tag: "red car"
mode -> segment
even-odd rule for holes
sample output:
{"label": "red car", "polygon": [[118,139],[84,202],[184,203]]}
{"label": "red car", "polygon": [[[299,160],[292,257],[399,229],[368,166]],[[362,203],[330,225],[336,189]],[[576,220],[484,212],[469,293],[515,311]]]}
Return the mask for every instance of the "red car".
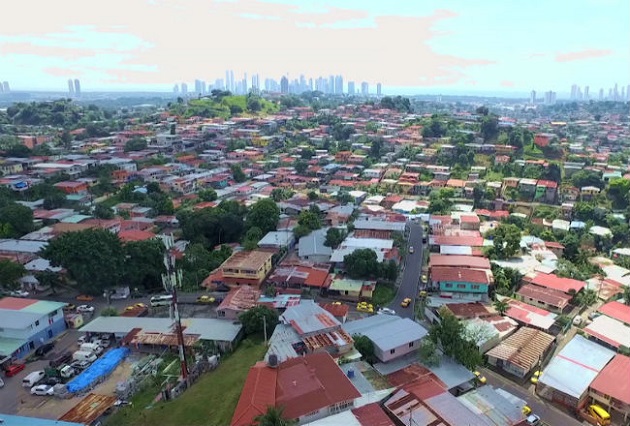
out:
{"label": "red car", "polygon": [[17,375],[17,374],[25,369],[25,364],[12,364],[7,367],[6,372],[5,372],[7,377],[11,377]]}

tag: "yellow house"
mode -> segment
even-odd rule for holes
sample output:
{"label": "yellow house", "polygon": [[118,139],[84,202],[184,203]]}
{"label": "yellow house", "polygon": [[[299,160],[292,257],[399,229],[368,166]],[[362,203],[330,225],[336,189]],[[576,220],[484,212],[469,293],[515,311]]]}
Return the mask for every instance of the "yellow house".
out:
{"label": "yellow house", "polygon": [[3,161],[1,162],[0,163],[0,176],[4,176],[21,173],[23,170],[22,164],[17,162]]}
{"label": "yellow house", "polygon": [[273,253],[260,250],[254,250],[252,251],[243,251],[235,253],[222,264],[221,270],[224,283],[233,287],[243,285],[260,286],[272,269],[272,261]]}

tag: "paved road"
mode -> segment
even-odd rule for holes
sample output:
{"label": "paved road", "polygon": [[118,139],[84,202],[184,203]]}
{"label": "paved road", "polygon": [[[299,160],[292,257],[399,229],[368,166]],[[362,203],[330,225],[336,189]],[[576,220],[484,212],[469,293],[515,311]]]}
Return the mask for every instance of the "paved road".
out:
{"label": "paved road", "polygon": [[[404,318],[414,318],[415,306],[415,300],[418,294],[418,286],[422,268],[423,252],[422,235],[423,229],[421,224],[413,222],[409,222],[410,234],[408,242],[408,247],[414,246],[414,253],[407,253],[402,279],[396,295],[389,307],[397,312],[397,314]],[[412,303],[406,308],[399,306],[403,299],[408,297],[412,299]]]}
{"label": "paved road", "polygon": [[581,422],[557,408],[547,401],[540,398],[533,393],[533,384],[530,389],[526,389],[518,385],[506,378],[488,369],[482,368],[480,370],[487,379],[487,384],[491,385],[496,388],[500,388],[524,400],[532,408],[532,412],[540,416],[543,421],[548,425],[553,426],[583,426]]}

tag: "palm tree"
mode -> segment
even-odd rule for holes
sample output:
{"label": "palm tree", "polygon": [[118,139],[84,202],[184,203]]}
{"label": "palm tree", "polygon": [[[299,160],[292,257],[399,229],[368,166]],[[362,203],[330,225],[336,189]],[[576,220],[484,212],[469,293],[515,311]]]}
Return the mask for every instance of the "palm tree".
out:
{"label": "palm tree", "polygon": [[297,420],[293,419],[287,419],[283,417],[284,408],[280,407],[268,406],[266,413],[255,417],[255,421],[258,426],[294,426],[298,424]]}
{"label": "palm tree", "polygon": [[508,302],[505,299],[499,300],[498,299],[494,301],[493,305],[495,309],[501,316],[505,316],[506,312],[509,310],[510,306]]}
{"label": "palm tree", "polygon": [[630,286],[625,286],[623,290],[623,299],[625,304],[629,306],[630,306]]}

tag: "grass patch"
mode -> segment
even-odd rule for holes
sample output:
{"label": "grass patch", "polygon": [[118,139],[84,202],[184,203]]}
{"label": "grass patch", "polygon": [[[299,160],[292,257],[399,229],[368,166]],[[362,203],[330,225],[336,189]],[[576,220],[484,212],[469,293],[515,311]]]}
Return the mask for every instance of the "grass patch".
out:
{"label": "grass patch", "polygon": [[385,306],[389,304],[395,297],[396,291],[393,285],[389,284],[381,283],[377,283],[376,287],[373,293],[372,302],[375,305],[381,306]]}
{"label": "grass patch", "polygon": [[216,370],[205,375],[181,396],[175,400],[162,403],[158,403],[151,408],[146,408],[157,394],[157,389],[153,388],[144,391],[136,395],[133,399],[133,406],[125,408],[119,411],[108,420],[107,424],[119,426],[131,425],[135,426],[166,425],[187,425],[222,426],[229,425],[250,367],[262,358],[266,350],[265,345],[261,343],[261,339],[244,341],[234,353],[224,358]]}
{"label": "grass patch", "polygon": [[373,369],[368,369],[362,372],[363,376],[369,381],[376,390],[382,390],[390,388],[391,386],[387,379],[375,370]]}

